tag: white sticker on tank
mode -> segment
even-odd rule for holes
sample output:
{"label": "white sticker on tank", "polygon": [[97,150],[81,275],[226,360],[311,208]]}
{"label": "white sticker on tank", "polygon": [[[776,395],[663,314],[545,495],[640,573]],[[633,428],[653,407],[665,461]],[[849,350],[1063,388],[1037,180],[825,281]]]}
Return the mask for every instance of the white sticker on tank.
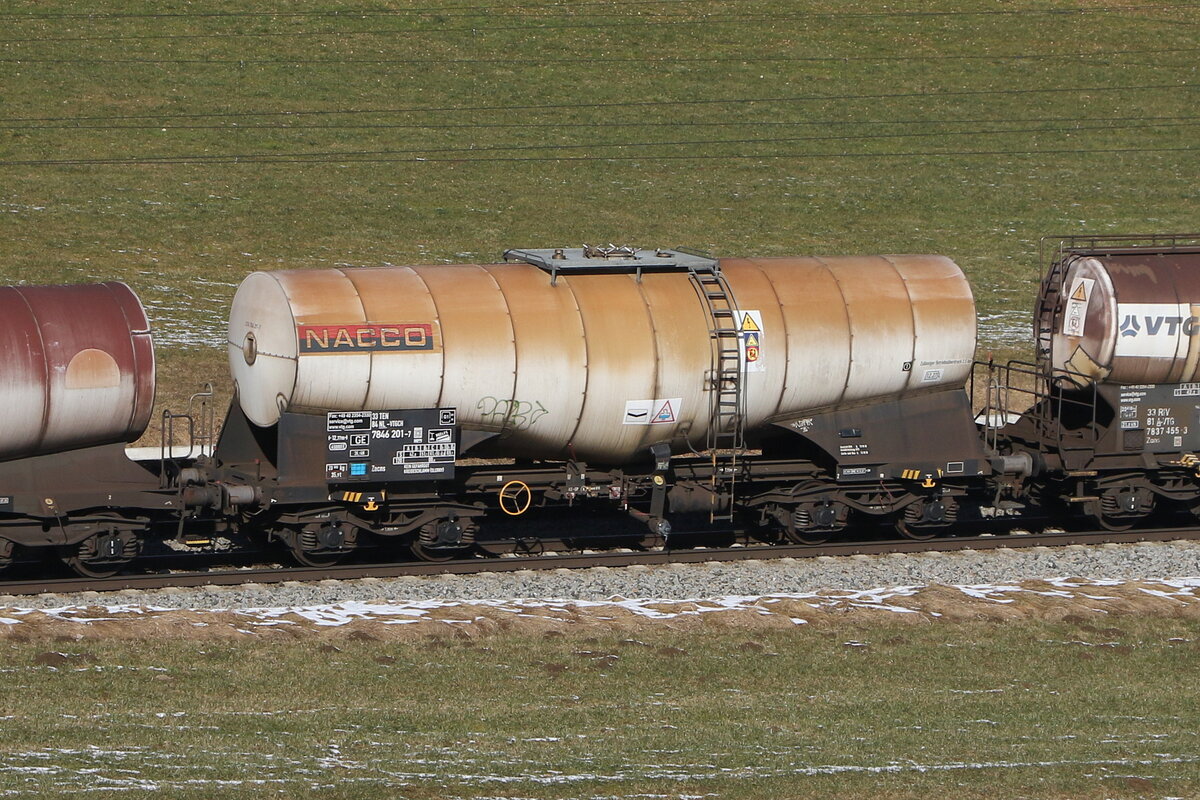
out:
{"label": "white sticker on tank", "polygon": [[[1117,307],[1118,332],[1115,350],[1115,357],[1175,358],[1183,341],[1200,333],[1200,320],[1190,314],[1190,306],[1185,304],[1121,303]],[[1182,351],[1187,352],[1188,347],[1185,343]]]}
{"label": "white sticker on tank", "polygon": [[1088,278],[1076,278],[1067,296],[1067,300],[1063,319],[1062,334],[1066,336],[1079,337],[1084,336],[1086,321],[1086,309],[1096,280]]}
{"label": "white sticker on tank", "polygon": [[761,312],[757,310],[739,310],[735,312],[741,334],[739,341],[739,347],[742,364],[745,372],[760,372],[765,371],[765,363],[763,349],[763,324]]}
{"label": "white sticker on tank", "polygon": [[655,399],[626,401],[623,425],[643,425],[672,424],[678,422],[683,398],[660,398]]}
{"label": "white sticker on tank", "polygon": [[923,372],[921,383],[928,383],[940,381],[943,379],[944,373],[944,369],[928,369]]}

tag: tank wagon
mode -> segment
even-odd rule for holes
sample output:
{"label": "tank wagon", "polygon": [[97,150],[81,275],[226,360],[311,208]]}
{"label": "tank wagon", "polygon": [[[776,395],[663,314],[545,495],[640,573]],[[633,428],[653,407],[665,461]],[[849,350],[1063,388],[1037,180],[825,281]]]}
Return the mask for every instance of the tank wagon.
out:
{"label": "tank wagon", "polygon": [[[218,449],[226,465],[274,465],[267,536],[282,540],[307,563],[380,534],[405,539],[425,558],[449,555],[486,541],[492,550],[515,546],[489,537],[485,517],[535,519],[541,512],[596,505],[625,510],[659,541],[678,523],[710,525],[751,510],[767,526],[814,538],[845,526],[851,508],[908,514],[917,525],[951,519],[950,504],[887,485],[902,475],[973,477],[989,472],[963,390],[976,345],[974,306],[969,284],[954,262],[937,255],[717,260],[686,251],[609,248],[509,250],[500,264],[253,273],[232,300],[228,345],[237,398]],[[936,441],[900,432],[899,419],[924,416],[957,418]],[[824,470],[857,487],[833,491],[813,480]],[[506,465],[459,466],[463,457],[508,460]],[[317,508],[317,500],[343,500],[342,504]]]}
{"label": "tank wagon", "polygon": [[[542,547],[651,546],[720,530],[766,542],[816,543],[838,535],[932,537],[961,531],[1091,521],[1125,528],[1166,510],[1200,510],[1196,323],[1200,237],[1060,241],[1044,277],[1035,312],[1036,359],[1028,363],[974,365],[975,313],[970,286],[955,263],[938,255],[716,259],[685,250],[594,247],[507,251],[501,263],[253,273],[239,287],[230,310],[228,350],[235,397],[212,447],[161,447],[153,458],[131,461],[123,445],[145,431],[153,389],[153,360],[145,314],[126,286],[28,287],[1,291],[11,363],[0,393],[29,419],[0,436],[0,561],[52,551],[84,575],[112,574],[142,555],[284,546],[301,564],[326,565],[355,552],[402,550],[426,559],[537,551]],[[164,415],[164,422],[195,430],[191,412]],[[976,418],[971,396],[987,399]]]}
{"label": "tank wagon", "polygon": [[[490,434],[492,454],[622,464],[662,442],[675,454],[698,450],[736,427],[754,443],[774,421],[884,398],[899,399],[963,386],[976,347],[974,305],[967,279],[949,259],[935,256],[739,259],[713,260],[667,250],[635,257],[588,255],[582,250],[508,252],[508,263],[252,273],[233,299],[229,331],[230,364],[240,408],[256,426],[274,426],[284,413],[455,407],[461,429]],[[728,414],[714,414],[713,400],[725,392]]]}
{"label": "tank wagon", "polygon": [[178,507],[175,488],[148,494],[146,472],[124,457],[124,445],[141,437],[150,420],[155,390],[155,363],[149,321],[140,300],[126,284],[113,282],[94,285],[0,287],[0,405],[6,413],[0,432],[0,568],[11,562],[16,545],[56,548],[70,564],[86,570],[85,561],[103,559],[124,563],[139,554],[144,532],[156,513],[165,510],[169,518]]}
{"label": "tank wagon", "polygon": [[994,375],[989,406],[1009,408],[1003,416],[1015,418],[1012,408],[1023,409],[1015,423],[984,431],[990,447],[1028,459],[1038,477],[1038,490],[1058,515],[1081,512],[1107,528],[1122,530],[1150,518],[1158,510],[1178,509],[1200,514],[1200,381],[1200,235],[1076,237],[1059,240],[1041,284],[1034,312],[1036,364],[1011,363]]}

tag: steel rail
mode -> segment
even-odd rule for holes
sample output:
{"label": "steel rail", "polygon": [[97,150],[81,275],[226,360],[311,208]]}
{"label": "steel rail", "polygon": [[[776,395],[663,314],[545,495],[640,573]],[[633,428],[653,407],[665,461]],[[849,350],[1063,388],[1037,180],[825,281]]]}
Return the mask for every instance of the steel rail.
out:
{"label": "steel rail", "polygon": [[811,545],[746,545],[717,548],[660,549],[648,551],[587,553],[465,559],[445,562],[413,562],[341,565],[328,567],[238,568],[204,571],[119,575],[108,578],[76,578],[0,581],[0,595],[12,596],[195,587],[441,575],[656,565],[874,555],[1099,545],[1200,539],[1200,528],[1186,527],[1117,532],[1109,531],[1005,534],[958,537],[920,541],[908,539]]}

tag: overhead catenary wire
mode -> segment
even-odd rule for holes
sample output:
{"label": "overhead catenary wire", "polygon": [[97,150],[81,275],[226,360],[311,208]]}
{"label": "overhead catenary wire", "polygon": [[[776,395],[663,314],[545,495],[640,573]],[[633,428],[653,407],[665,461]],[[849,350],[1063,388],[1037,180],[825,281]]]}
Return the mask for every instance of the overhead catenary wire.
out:
{"label": "overhead catenary wire", "polygon": [[[794,143],[801,142],[864,141],[911,138],[982,136],[1132,130],[1152,128],[1200,127],[1200,117],[1191,121],[1159,122],[1149,121],[1118,125],[1074,125],[1066,127],[1012,128],[987,130],[904,132],[869,134],[780,137],[766,137],[656,141],[594,142],[577,143],[447,146],[420,147],[401,150],[397,149],[284,153],[197,154],[185,157],[197,160],[220,159],[247,159],[268,156],[284,156],[300,158],[348,158],[427,153],[473,153],[503,151],[554,151],[588,149],[635,148]],[[164,156],[161,158],[172,158],[184,156]],[[151,160],[159,157],[150,156],[145,158]]]}
{"label": "overhead catenary wire", "polygon": [[594,0],[586,2],[532,3],[515,2],[503,5],[426,6],[401,9],[367,8],[366,7],[299,11],[278,10],[266,11],[203,11],[195,10],[168,12],[0,12],[0,18],[33,19],[82,19],[95,20],[114,19],[207,18],[253,18],[257,17],[280,18],[399,16],[430,14],[477,14],[505,10],[560,10],[574,12],[574,9],[598,6],[608,7],[685,5],[694,0]]}
{"label": "overhead catenary wire", "polygon": [[95,115],[0,118],[0,124],[27,122],[111,121],[144,119],[165,120],[246,117],[278,117],[377,114],[502,112],[546,110],[631,108],[642,107],[719,105],[739,106],[756,103],[779,103],[893,99],[916,97],[924,98],[1109,92],[1196,89],[1200,84],[1176,82],[1153,84],[1108,86],[945,90],[830,95],[791,95],[743,98],[648,99],[592,103],[588,102],[462,106],[421,106],[351,109],[304,109],[194,112],[186,113]]}
{"label": "overhead catenary wire", "polygon": [[[622,18],[606,23],[582,22],[562,22],[550,24],[497,25],[489,20],[488,24],[459,27],[421,27],[353,30],[233,31],[177,34],[155,33],[30,37],[0,39],[0,44],[21,44],[102,41],[108,42],[216,39],[270,38],[337,36],[393,36],[399,33],[406,33],[426,35],[502,33],[516,31],[610,29],[640,27],[683,26],[700,26],[731,23],[796,21],[813,18],[813,14],[799,13],[777,14],[754,14],[735,13],[724,15],[706,14],[696,19],[668,19]],[[1032,14],[1061,13],[1066,16],[1072,15],[1072,11],[1040,9]],[[913,16],[944,16],[953,12],[913,12]],[[1165,8],[1190,8],[1200,4],[1173,4]],[[1010,12],[997,11],[997,14],[1023,13],[1015,10]],[[830,15],[851,17],[856,15],[848,13]],[[1088,9],[1079,9],[1074,13],[1084,13]]]}
{"label": "overhead catenary wire", "polygon": [[810,63],[939,61],[972,60],[997,61],[1106,59],[1132,55],[1162,55],[1200,52],[1200,47],[1175,47],[1170,48],[1107,50],[1093,52],[1002,54],[973,53],[967,54],[916,54],[865,56],[798,56],[742,54],[735,56],[655,57],[579,57],[562,53],[551,57],[529,56],[461,59],[427,58],[237,58],[222,59],[202,58],[0,58],[0,63],[16,64],[167,65],[246,66],[341,65],[356,64],[389,65],[440,65],[444,66],[484,64],[553,64],[558,67],[581,66],[600,63],[669,65],[700,63]]}
{"label": "overhead catenary wire", "polygon": [[278,153],[175,154],[171,155],[49,160],[5,161],[0,164],[115,164],[120,163],[139,164],[186,161],[190,163],[215,162],[262,162],[282,158],[306,161],[326,161],[355,162],[385,157],[414,156],[425,154],[463,154],[477,159],[479,153],[522,151],[559,151],[589,149],[618,149],[744,145],[774,145],[787,143],[853,141],[912,138],[1007,135],[1030,133],[1056,133],[1107,130],[1121,130],[1168,127],[1196,127],[1200,122],[1160,123],[1148,122],[1143,124],[1120,125],[1076,126],[1065,128],[1043,128],[966,131],[787,137],[660,141],[654,142],[598,142],[559,144],[459,146],[347,151],[318,151]]}
{"label": "overhead catenary wire", "polygon": [[[497,11],[534,10],[560,10],[573,12],[578,8],[601,6],[685,6],[688,0],[605,0],[598,2],[552,3],[515,3],[503,5],[428,6],[403,9],[353,8],[300,11],[236,11],[130,12],[0,12],[0,18],[40,20],[65,19],[114,20],[132,20],[178,18],[242,18],[253,17],[282,18],[404,16],[428,14],[451,15],[478,14]],[[1155,3],[1151,4],[1121,4],[1076,8],[1049,8],[1045,7],[977,10],[901,10],[833,12],[801,12],[795,15],[818,18],[863,17],[1009,16],[1026,14],[1035,15],[1073,15],[1145,10],[1165,10],[1197,7],[1200,3]]]}
{"label": "overhead catenary wire", "polygon": [[1200,152],[1200,147],[1181,146],[1158,148],[1132,147],[1108,148],[1068,148],[1009,150],[919,151],[884,153],[829,152],[825,153],[779,153],[695,154],[579,156],[490,156],[466,158],[458,157],[424,157],[411,155],[357,159],[351,162],[332,160],[317,160],[288,157],[265,156],[257,158],[237,157],[214,157],[204,160],[183,157],[151,159],[53,159],[0,161],[0,166],[36,166],[181,165],[324,164],[337,165],[393,162],[462,164],[492,162],[555,162],[646,161],[771,160],[784,159],[801,160],[824,159],[877,159],[927,157],[1021,156],[1077,154],[1142,154],[1189,152]]}
{"label": "overhead catenary wire", "polygon": [[[1010,124],[1044,122],[1079,123],[1083,122],[1174,121],[1200,120],[1200,115],[1162,116],[1106,116],[1099,117],[1021,117],[1007,118],[985,117],[933,119],[928,117],[905,119],[806,119],[792,120],[740,118],[735,120],[706,121],[698,120],[646,121],[537,121],[538,128],[599,128],[616,127],[627,129],[667,127],[671,128],[861,126],[911,125],[929,126],[961,124]],[[530,122],[401,123],[340,122],[335,121],[316,124],[293,123],[242,124],[237,123],[169,125],[168,131],[217,130],[239,133],[260,131],[394,129],[435,130],[528,129]],[[110,130],[114,131],[151,130],[160,132],[164,129],[160,123],[110,125],[57,123],[53,124],[6,124],[0,124],[0,130]]]}

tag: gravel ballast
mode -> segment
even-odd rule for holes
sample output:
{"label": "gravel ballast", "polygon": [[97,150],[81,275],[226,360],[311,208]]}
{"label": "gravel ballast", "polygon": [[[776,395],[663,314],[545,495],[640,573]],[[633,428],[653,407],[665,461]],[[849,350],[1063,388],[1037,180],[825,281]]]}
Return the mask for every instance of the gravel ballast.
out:
{"label": "gravel ballast", "polygon": [[825,590],[856,590],[876,587],[993,584],[1066,577],[1128,581],[1200,576],[1200,542],[1174,542],[1121,545],[1046,547],[1006,550],[789,559],[667,566],[488,573],[460,576],[410,577],[309,583],[251,584],[241,586],[21,596],[0,595],[0,606],[42,609],[73,605],[141,604],[159,608],[214,609],[320,605],[353,602],[407,602],[427,600],[473,601],[530,598],[600,601],[616,597],[679,600],[725,596],[757,596]]}

